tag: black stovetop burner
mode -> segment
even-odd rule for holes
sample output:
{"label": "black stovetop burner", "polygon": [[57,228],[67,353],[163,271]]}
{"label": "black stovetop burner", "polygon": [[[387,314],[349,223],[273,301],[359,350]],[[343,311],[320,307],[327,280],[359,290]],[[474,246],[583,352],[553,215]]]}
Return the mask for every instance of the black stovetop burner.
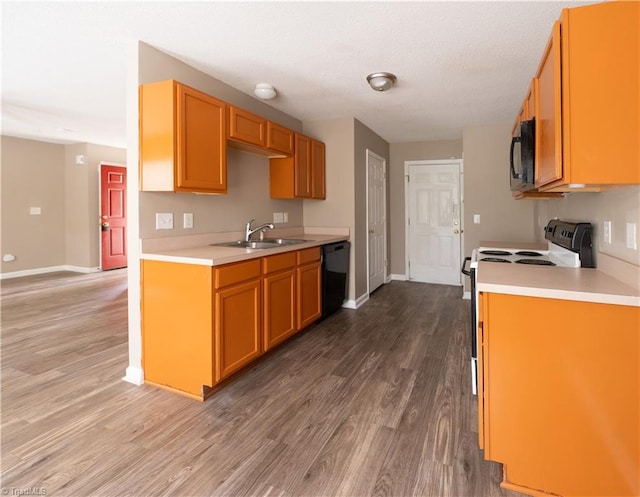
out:
{"label": "black stovetop burner", "polygon": [[519,251],[514,254],[516,255],[526,257],[540,257],[544,254],[538,253],[540,252],[528,251]]}
{"label": "black stovetop burner", "polygon": [[556,264],[548,260],[530,259],[519,259],[515,261],[515,262],[519,264],[540,265],[549,266],[556,266]]}
{"label": "black stovetop burner", "polygon": [[479,260],[482,261],[489,262],[506,263],[510,263],[511,261],[502,258],[494,257],[486,257]]}
{"label": "black stovetop burner", "polygon": [[[485,255],[496,256],[508,256],[512,255],[512,253],[508,251],[500,250],[484,250],[480,251],[480,253]],[[509,262],[504,260],[503,260],[505,262]],[[486,259],[481,259],[484,260],[488,260]],[[494,261],[492,262],[496,262],[498,261]]]}

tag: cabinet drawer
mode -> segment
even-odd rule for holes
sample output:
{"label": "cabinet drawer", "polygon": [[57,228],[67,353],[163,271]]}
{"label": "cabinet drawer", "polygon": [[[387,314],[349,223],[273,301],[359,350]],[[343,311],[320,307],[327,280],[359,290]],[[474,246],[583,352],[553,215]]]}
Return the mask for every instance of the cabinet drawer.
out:
{"label": "cabinet drawer", "polygon": [[229,138],[261,146],[265,146],[266,140],[266,135],[265,130],[266,120],[258,116],[239,108],[233,106],[229,106],[228,135]]}
{"label": "cabinet drawer", "polygon": [[225,266],[214,268],[213,275],[214,287],[217,289],[221,288],[244,281],[252,279],[259,278],[261,274],[261,270],[260,259],[254,259],[246,262],[230,264]]}
{"label": "cabinet drawer", "polygon": [[311,262],[320,260],[320,247],[314,247],[308,249],[297,251],[297,265],[305,264]]}
{"label": "cabinet drawer", "polygon": [[294,132],[291,130],[270,121],[267,121],[267,141],[266,146],[271,149],[281,152],[288,155],[293,155],[294,151]]}
{"label": "cabinet drawer", "polygon": [[268,274],[285,269],[291,268],[296,265],[296,252],[289,252],[287,253],[281,254],[265,257],[263,259],[263,270],[264,274]]}

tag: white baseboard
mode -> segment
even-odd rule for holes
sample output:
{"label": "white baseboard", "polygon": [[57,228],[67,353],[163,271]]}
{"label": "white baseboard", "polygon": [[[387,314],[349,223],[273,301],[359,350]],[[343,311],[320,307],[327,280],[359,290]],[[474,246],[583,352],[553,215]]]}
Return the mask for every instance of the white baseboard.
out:
{"label": "white baseboard", "polygon": [[352,299],[350,299],[344,302],[342,306],[344,308],[352,309],[356,309],[360,307],[362,305],[369,299],[369,295],[368,294],[364,294],[357,299],[356,300]]}
{"label": "white baseboard", "polygon": [[83,273],[92,273],[101,271],[100,267],[86,267],[67,265],[61,265],[59,266],[54,266],[17,271],[13,272],[3,273],[0,274],[0,280],[34,275],[50,273],[52,272],[67,271]]}
{"label": "white baseboard", "polygon": [[391,280],[402,281],[407,281],[408,279],[406,275],[402,274],[391,274],[390,277]]}
{"label": "white baseboard", "polygon": [[471,296],[470,292],[466,291],[463,294],[462,299],[466,300],[470,300]]}
{"label": "white baseboard", "polygon": [[144,374],[142,368],[132,366],[128,366],[126,369],[125,375],[122,380],[139,386],[144,384]]}

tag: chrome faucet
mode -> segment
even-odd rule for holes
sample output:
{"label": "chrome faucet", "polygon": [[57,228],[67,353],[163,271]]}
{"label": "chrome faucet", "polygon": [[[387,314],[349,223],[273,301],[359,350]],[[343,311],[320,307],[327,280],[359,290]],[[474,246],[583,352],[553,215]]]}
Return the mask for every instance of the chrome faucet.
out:
{"label": "chrome faucet", "polygon": [[256,219],[252,219],[246,224],[245,229],[245,234],[244,241],[249,243],[251,235],[256,232],[274,228],[274,225],[272,223],[268,223],[264,224],[252,229],[251,224]]}

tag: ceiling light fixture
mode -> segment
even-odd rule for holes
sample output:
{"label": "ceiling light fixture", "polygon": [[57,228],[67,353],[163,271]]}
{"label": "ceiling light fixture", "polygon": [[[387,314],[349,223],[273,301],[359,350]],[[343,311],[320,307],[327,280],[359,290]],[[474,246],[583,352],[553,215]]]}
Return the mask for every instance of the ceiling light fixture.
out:
{"label": "ceiling light fixture", "polygon": [[265,83],[258,83],[255,87],[254,92],[257,97],[261,99],[266,100],[272,99],[276,97],[277,93],[275,89],[271,84]]}
{"label": "ceiling light fixture", "polygon": [[391,88],[395,83],[397,79],[395,75],[391,73],[387,72],[376,72],[368,75],[366,79],[372,88],[373,89],[380,92],[385,91]]}

